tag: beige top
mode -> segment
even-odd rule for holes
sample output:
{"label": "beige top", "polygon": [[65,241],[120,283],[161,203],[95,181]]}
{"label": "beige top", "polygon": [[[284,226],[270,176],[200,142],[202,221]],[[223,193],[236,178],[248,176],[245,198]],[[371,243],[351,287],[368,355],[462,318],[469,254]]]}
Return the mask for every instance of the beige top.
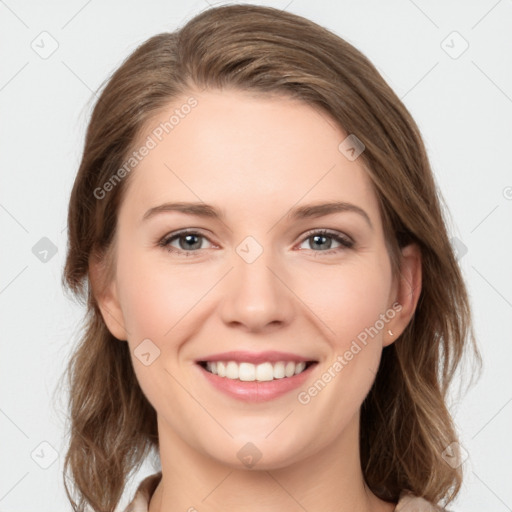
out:
{"label": "beige top", "polygon": [[[161,478],[161,471],[143,479],[138,488],[133,499],[127,507],[124,512],[148,512],[149,504],[151,497],[155,490]],[[408,491],[402,491],[398,502],[394,512],[441,512],[445,510],[427,501],[422,498],[416,497]]]}

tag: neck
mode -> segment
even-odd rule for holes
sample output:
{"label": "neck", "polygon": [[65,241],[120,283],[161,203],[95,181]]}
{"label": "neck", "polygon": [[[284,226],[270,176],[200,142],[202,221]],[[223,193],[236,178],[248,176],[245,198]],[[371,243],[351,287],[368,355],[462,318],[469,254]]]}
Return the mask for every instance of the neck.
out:
{"label": "neck", "polygon": [[286,510],[317,512],[328,510],[340,512],[393,512],[395,504],[383,501],[376,497],[365,484],[359,459],[359,418],[357,414],[339,437],[315,455],[288,466],[269,470],[237,469],[224,465],[202,453],[195,450],[176,435],[159,416],[158,423],[162,478],[150,502],[149,512],[171,512],[178,511],[215,512],[229,510],[240,512],[276,512]]}

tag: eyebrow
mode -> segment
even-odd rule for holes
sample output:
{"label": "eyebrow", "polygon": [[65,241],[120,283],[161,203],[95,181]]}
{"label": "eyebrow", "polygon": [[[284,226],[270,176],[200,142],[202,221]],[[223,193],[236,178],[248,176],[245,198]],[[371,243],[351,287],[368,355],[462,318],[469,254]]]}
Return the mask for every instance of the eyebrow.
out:
{"label": "eyebrow", "polygon": [[[303,220],[309,218],[316,218],[325,216],[336,213],[351,212],[358,214],[363,217],[371,229],[373,229],[373,225],[369,216],[361,207],[353,204],[341,201],[333,201],[335,202],[316,203],[293,208],[286,215],[289,221]],[[179,212],[200,217],[224,220],[225,216],[224,212],[215,208],[214,206],[201,202],[168,202],[151,208],[143,215],[142,222],[158,214],[166,212]]]}

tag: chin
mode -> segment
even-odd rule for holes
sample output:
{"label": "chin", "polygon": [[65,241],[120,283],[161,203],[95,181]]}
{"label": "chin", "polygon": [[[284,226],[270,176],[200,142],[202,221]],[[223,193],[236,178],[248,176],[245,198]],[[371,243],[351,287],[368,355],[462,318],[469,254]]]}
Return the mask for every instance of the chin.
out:
{"label": "chin", "polygon": [[208,454],[219,463],[234,469],[255,471],[260,470],[275,470],[285,468],[300,461],[311,454],[304,451],[305,446],[315,450],[311,443],[306,440],[300,442],[295,435],[290,435],[289,429],[284,435],[271,440],[272,434],[267,439],[268,432],[252,437],[245,435],[239,437],[218,445],[213,453],[209,445]]}

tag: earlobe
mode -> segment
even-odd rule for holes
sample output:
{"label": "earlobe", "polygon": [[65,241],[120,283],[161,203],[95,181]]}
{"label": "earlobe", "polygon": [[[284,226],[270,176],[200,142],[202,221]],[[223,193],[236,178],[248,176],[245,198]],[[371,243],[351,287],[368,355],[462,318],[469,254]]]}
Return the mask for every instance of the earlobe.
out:
{"label": "earlobe", "polygon": [[393,304],[397,303],[400,307],[392,306],[398,312],[390,323],[386,326],[386,330],[383,337],[383,345],[386,346],[394,342],[406,328],[415,312],[421,292],[422,284],[422,267],[421,250],[417,244],[411,243],[402,249],[401,262],[396,297],[391,303]]}
{"label": "earlobe", "polygon": [[128,340],[122,310],[119,302],[115,279],[111,279],[108,283],[103,263],[97,262],[90,262],[89,269],[89,278],[94,296],[102,315],[105,324],[112,335],[119,340],[124,341]]}

